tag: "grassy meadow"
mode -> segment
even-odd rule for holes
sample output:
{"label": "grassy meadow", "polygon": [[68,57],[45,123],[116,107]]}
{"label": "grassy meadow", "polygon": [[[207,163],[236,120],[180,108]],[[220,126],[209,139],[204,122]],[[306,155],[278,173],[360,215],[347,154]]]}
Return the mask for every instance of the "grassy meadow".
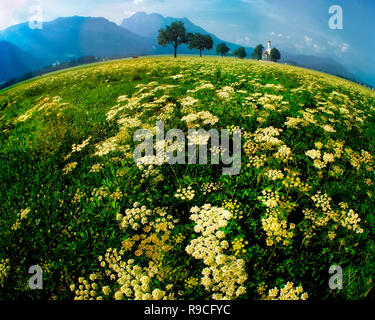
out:
{"label": "grassy meadow", "polygon": [[[342,300],[374,298],[375,236],[375,93],[349,81],[309,70],[278,64],[227,58],[155,57],[115,61],[63,71],[32,80],[0,92],[0,300],[36,299],[68,300],[183,299],[285,299]],[[156,121],[165,121],[165,129],[179,128],[186,132],[190,128],[242,129],[242,164],[240,175],[222,176],[222,165],[171,165],[160,163],[138,167],[133,160],[133,134],[139,128],[155,130]],[[43,270],[43,290],[30,290],[28,268],[38,264]],[[343,289],[334,291],[328,286],[331,265],[341,266],[343,271]]]}

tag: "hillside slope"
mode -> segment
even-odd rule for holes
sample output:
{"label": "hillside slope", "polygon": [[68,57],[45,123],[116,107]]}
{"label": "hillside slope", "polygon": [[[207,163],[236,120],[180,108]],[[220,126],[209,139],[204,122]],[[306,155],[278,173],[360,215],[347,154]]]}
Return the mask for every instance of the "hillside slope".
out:
{"label": "hillside slope", "polygon": [[[103,18],[79,17],[77,16],[57,19],[53,21],[44,23],[42,30],[31,30],[27,23],[18,24],[0,32],[0,41],[6,41],[12,43],[35,58],[30,58],[26,55],[20,53],[6,64],[3,63],[3,81],[9,80],[5,75],[22,74],[14,73],[14,66],[20,66],[18,70],[24,70],[23,66],[35,65],[34,70],[51,64],[57,61],[68,61],[73,58],[92,55],[98,57],[109,58],[131,56],[169,54],[173,51],[171,46],[164,47],[158,46],[157,41],[158,30],[178,20],[184,22],[188,32],[210,34],[214,41],[214,45],[212,51],[205,51],[204,55],[216,55],[216,44],[226,42],[232,53],[241,46],[220,39],[215,35],[194,24],[187,18],[164,17],[159,14],[148,14],[140,12],[122,21],[121,27]],[[343,66],[332,60],[312,56],[300,55],[295,55],[282,51],[282,61],[344,77],[355,80],[359,80],[349,72]],[[181,45],[178,50],[180,54],[199,54],[198,50],[190,50],[187,45]],[[254,48],[246,48],[247,56],[251,57]],[[36,58],[41,64],[35,61]]]}
{"label": "hillside slope", "polygon": [[[219,57],[157,57],[114,61],[51,74],[0,92],[0,296],[6,300],[118,300],[149,299],[220,300],[224,299],[273,300],[345,300],[374,298],[375,234],[374,192],[375,170],[375,93],[352,82],[309,70],[278,64]],[[43,271],[43,290],[30,290],[26,285],[30,277],[26,270],[37,264]],[[332,265],[342,268],[344,285],[342,290],[332,290],[326,283]],[[198,145],[207,147],[207,163],[193,164],[187,153]],[[141,143],[156,135],[158,141],[140,162],[134,163],[135,151],[143,152]],[[211,128],[221,133],[221,145],[215,145],[207,134]],[[165,128],[154,127],[162,121]],[[230,167],[232,175],[224,174]]]}

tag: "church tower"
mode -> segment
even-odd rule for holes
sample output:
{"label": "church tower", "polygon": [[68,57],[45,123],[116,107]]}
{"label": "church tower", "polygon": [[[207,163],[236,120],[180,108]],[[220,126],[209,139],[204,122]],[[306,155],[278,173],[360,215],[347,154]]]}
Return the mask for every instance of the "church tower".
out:
{"label": "church tower", "polygon": [[269,39],[268,44],[268,49],[267,49],[269,56],[271,53],[271,42]]}
{"label": "church tower", "polygon": [[270,61],[271,59],[271,42],[269,39],[268,44],[268,46],[266,50],[263,52],[262,59],[264,61]]}

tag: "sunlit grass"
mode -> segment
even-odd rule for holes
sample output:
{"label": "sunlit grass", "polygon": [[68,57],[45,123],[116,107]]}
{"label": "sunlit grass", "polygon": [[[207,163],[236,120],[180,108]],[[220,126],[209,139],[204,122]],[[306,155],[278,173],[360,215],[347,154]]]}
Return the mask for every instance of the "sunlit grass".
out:
{"label": "sunlit grass", "polygon": [[[0,298],[61,299],[180,299],[225,298],[236,299],[307,298],[328,299],[356,299],[372,295],[374,262],[374,216],[375,94],[368,89],[343,79],[304,69],[277,64],[235,59],[184,57],[175,58],[155,57],[108,62],[62,71],[23,83],[0,93]],[[179,128],[186,132],[192,121],[198,126],[202,110],[215,129],[242,129],[242,169],[238,176],[223,176],[219,165],[169,165],[137,167],[133,159],[133,134],[139,128],[153,129],[158,120],[165,121],[166,129]],[[344,288],[338,291],[328,288],[328,268],[335,263],[344,270]],[[32,290],[28,288],[28,270],[31,265],[40,265],[44,272],[44,290]]]}

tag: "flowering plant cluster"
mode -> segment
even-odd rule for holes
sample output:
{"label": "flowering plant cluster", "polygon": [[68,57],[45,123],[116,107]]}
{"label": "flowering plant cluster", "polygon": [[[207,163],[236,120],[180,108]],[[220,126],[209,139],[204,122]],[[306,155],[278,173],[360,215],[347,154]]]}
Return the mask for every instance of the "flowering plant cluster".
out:
{"label": "flowering plant cluster", "polygon": [[[375,95],[372,91],[346,80],[291,66],[236,59],[181,57],[177,59],[154,57],[113,61],[52,74],[18,85],[0,93],[0,299],[100,300],[233,299],[300,300],[309,299],[360,299],[374,297],[375,235],[374,187],[375,175]],[[26,285],[30,276],[27,271],[34,264],[43,269],[44,290],[29,290]],[[331,265],[341,266],[345,283],[340,291],[330,289],[327,279]],[[195,152],[207,151],[206,162],[172,161],[177,153],[187,158],[190,149]],[[236,175],[222,175],[233,157],[239,131],[239,162],[232,161]],[[152,142],[151,152],[136,163],[134,157],[139,144]],[[214,145],[211,130],[221,142],[228,135],[227,144]],[[158,122],[167,134],[163,137]]]}

